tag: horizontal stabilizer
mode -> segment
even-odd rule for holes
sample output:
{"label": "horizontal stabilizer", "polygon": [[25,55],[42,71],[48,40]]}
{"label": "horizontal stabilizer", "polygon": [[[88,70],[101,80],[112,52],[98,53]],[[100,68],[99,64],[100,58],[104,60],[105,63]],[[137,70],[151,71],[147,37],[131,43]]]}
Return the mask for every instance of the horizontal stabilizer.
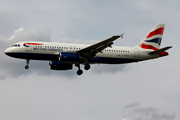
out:
{"label": "horizontal stabilizer", "polygon": [[173,47],[171,46],[167,46],[169,47],[165,47],[155,51],[148,53],[149,55],[153,55],[161,53]]}

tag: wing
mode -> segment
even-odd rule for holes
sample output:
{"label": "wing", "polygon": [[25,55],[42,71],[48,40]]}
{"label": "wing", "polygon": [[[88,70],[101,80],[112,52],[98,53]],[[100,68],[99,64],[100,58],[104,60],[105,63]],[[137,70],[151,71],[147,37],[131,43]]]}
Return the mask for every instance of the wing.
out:
{"label": "wing", "polygon": [[80,50],[75,53],[77,53],[81,55],[81,56],[86,58],[91,59],[99,52],[102,52],[102,50],[108,47],[112,47],[110,46],[112,45],[114,40],[118,39],[119,37],[123,37],[124,34],[122,34],[120,35],[111,37],[111,38],[105,40],[90,46]]}

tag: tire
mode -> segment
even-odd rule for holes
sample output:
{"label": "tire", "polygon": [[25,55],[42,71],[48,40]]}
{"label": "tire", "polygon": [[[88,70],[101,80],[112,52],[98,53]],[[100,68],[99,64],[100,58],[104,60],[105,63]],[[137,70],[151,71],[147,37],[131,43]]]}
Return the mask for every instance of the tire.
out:
{"label": "tire", "polygon": [[88,64],[87,63],[84,67],[85,70],[89,70],[91,66]]}
{"label": "tire", "polygon": [[27,65],[26,64],[25,69],[28,69],[30,67]]}
{"label": "tire", "polygon": [[81,75],[83,72],[80,68],[77,72],[77,75]]}

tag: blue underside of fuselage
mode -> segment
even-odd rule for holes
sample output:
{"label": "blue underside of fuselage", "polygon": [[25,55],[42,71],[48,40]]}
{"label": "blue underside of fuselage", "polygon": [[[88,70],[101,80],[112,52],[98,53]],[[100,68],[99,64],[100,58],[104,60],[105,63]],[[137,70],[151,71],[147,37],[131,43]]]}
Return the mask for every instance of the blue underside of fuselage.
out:
{"label": "blue underside of fuselage", "polygon": [[[27,53],[6,53],[6,55],[16,58],[24,59],[35,60],[40,60],[55,61],[59,61],[58,58],[59,56],[56,54],[52,55],[54,54],[43,54]],[[116,58],[100,57],[96,57],[94,58],[90,61],[88,62],[91,63],[97,63],[112,64],[117,64],[128,63],[141,61],[136,59],[120,58]]]}

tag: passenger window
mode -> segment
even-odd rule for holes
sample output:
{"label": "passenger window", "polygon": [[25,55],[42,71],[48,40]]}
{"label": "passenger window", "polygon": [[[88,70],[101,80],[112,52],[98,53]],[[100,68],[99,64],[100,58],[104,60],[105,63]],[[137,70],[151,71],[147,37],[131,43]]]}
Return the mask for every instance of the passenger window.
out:
{"label": "passenger window", "polygon": [[18,44],[18,47],[20,47],[20,44]]}

